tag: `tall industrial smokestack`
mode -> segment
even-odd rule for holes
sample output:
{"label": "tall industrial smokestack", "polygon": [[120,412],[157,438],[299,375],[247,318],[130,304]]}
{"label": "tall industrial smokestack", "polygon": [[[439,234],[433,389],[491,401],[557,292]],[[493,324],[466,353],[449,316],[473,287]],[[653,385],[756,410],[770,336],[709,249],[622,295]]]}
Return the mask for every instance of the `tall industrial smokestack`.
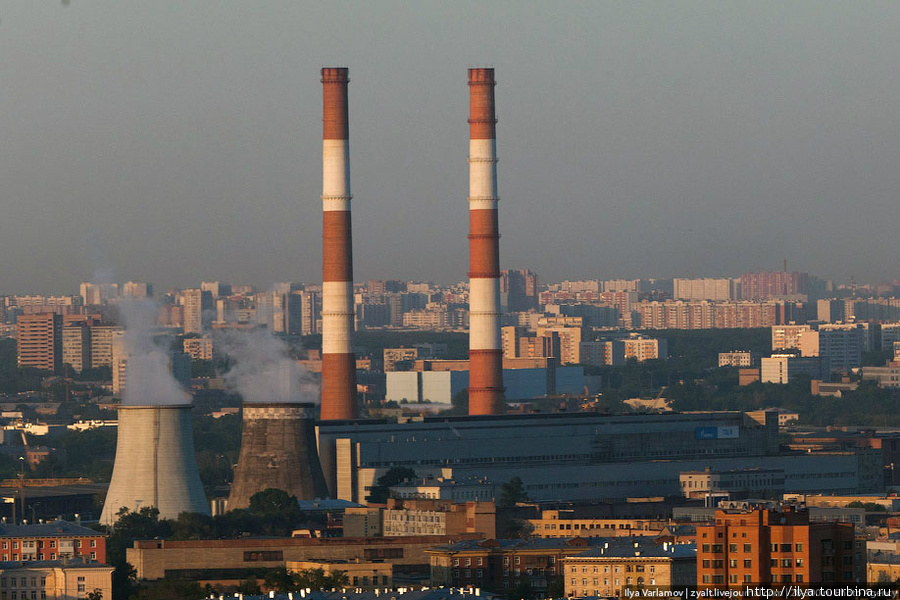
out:
{"label": "tall industrial smokestack", "polygon": [[469,241],[470,245],[469,294],[470,318],[469,368],[469,415],[504,414],[505,404],[502,374],[502,349],[500,335],[499,255],[498,204],[496,176],[496,154],[494,94],[494,69],[482,69],[468,69],[468,82],[470,93],[470,140],[469,161],[470,183],[469,205],[470,225]]}
{"label": "tall industrial smokestack", "polygon": [[354,310],[352,264],[351,199],[349,161],[348,104],[348,68],[322,68],[323,98],[323,254],[322,333],[322,391],[320,419],[325,420],[357,418],[355,358],[352,349],[352,335],[354,324]]}
{"label": "tall industrial smokestack", "polygon": [[210,511],[197,467],[192,432],[191,405],[187,404],[169,405],[119,405],[118,410],[118,430],[116,456],[113,473],[100,519],[103,524],[111,525],[117,521],[119,510],[124,507],[135,512],[141,508],[150,506],[158,508],[160,518],[176,519],[181,512],[194,512],[208,515]]}
{"label": "tall industrial smokestack", "polygon": [[241,450],[228,503],[228,510],[248,507],[252,495],[269,488],[281,489],[301,500],[309,500],[326,497],[328,493],[316,446],[314,405],[310,403],[244,403],[243,411]]}

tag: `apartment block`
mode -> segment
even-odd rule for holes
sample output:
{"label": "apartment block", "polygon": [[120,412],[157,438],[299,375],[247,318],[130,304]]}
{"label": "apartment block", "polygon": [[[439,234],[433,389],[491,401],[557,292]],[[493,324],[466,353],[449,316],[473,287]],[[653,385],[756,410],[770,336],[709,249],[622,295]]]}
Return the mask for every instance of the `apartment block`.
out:
{"label": "apartment block", "polygon": [[575,597],[628,598],[626,590],[640,589],[643,596],[652,595],[654,591],[667,592],[673,588],[693,587],[696,583],[697,571],[696,545],[692,544],[671,544],[666,542],[659,544],[647,537],[633,537],[635,538],[610,540],[601,547],[592,549],[577,555],[564,557],[561,562],[563,572],[566,598]]}
{"label": "apartment block", "polygon": [[62,327],[62,363],[68,365],[73,370],[80,373],[83,369],[91,367],[91,356],[90,327],[85,323],[76,323],[78,324],[67,325]]}
{"label": "apartment block", "polygon": [[184,353],[190,355],[192,360],[204,360],[208,361],[213,360],[214,356],[213,338],[205,337],[199,338],[187,338],[183,340],[183,349]]}
{"label": "apartment block", "polygon": [[849,583],[855,580],[854,526],[849,523],[811,523],[808,511],[785,505],[782,509],[759,508],[744,510],[716,510],[714,524],[697,525],[697,585],[701,588],[722,588],[747,584],[836,583]]}
{"label": "apartment block", "polygon": [[756,353],[748,351],[742,351],[737,350],[729,352],[719,353],[718,358],[718,367],[749,367],[754,366],[759,363],[760,356]]}
{"label": "apartment block", "polygon": [[44,313],[32,315],[20,315],[17,321],[18,328],[17,341],[18,368],[31,367],[55,372],[62,367],[62,316],[54,313]]}

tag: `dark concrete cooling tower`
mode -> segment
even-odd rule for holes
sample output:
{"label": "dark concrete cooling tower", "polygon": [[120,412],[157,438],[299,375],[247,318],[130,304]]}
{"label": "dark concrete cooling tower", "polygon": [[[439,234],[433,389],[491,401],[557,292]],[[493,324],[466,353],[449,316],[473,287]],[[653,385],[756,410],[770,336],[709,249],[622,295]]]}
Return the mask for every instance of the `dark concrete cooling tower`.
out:
{"label": "dark concrete cooling tower", "polygon": [[281,489],[301,500],[327,497],[327,490],[317,451],[315,429],[315,406],[310,403],[244,403],[243,410],[241,450],[227,506],[229,510],[249,507],[250,497],[256,493],[270,488]]}

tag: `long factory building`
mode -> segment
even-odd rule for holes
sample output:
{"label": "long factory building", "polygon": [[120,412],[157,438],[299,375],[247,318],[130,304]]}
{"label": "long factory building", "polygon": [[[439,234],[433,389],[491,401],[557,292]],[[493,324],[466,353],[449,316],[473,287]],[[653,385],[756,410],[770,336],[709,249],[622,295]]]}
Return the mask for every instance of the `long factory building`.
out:
{"label": "long factory building", "polygon": [[594,413],[435,417],[399,422],[380,420],[350,420],[318,423],[319,453],[331,497],[363,503],[378,478],[397,465],[413,469],[418,477],[448,477],[458,481],[485,478],[497,487],[515,477],[520,477],[531,500],[619,500],[630,497],[671,496],[682,494],[678,474],[685,471],[751,469],[783,469],[786,491],[800,493],[861,493],[881,490],[881,455],[878,450],[862,449],[846,452],[780,453],[776,412],[700,412],[609,416]]}

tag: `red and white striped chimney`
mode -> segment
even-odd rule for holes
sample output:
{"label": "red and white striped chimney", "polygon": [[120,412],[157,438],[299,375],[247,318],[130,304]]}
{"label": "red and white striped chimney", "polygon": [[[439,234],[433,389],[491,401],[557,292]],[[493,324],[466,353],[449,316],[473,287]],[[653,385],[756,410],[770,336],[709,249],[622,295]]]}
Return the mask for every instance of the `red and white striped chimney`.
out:
{"label": "red and white striped chimney", "polygon": [[490,68],[468,70],[468,82],[470,93],[470,139],[469,162],[470,184],[469,202],[470,228],[469,238],[470,256],[469,281],[470,334],[469,351],[469,415],[505,414],[505,404],[502,374],[502,350],[500,334],[499,247],[496,170],[496,155],[494,93],[494,70]]}
{"label": "red and white striped chimney", "polygon": [[352,347],[352,336],[354,325],[354,309],[352,263],[351,202],[349,160],[348,91],[349,77],[347,68],[322,68],[323,98],[323,271],[322,314],[322,390],[320,420],[351,419],[357,417],[355,356]]}

